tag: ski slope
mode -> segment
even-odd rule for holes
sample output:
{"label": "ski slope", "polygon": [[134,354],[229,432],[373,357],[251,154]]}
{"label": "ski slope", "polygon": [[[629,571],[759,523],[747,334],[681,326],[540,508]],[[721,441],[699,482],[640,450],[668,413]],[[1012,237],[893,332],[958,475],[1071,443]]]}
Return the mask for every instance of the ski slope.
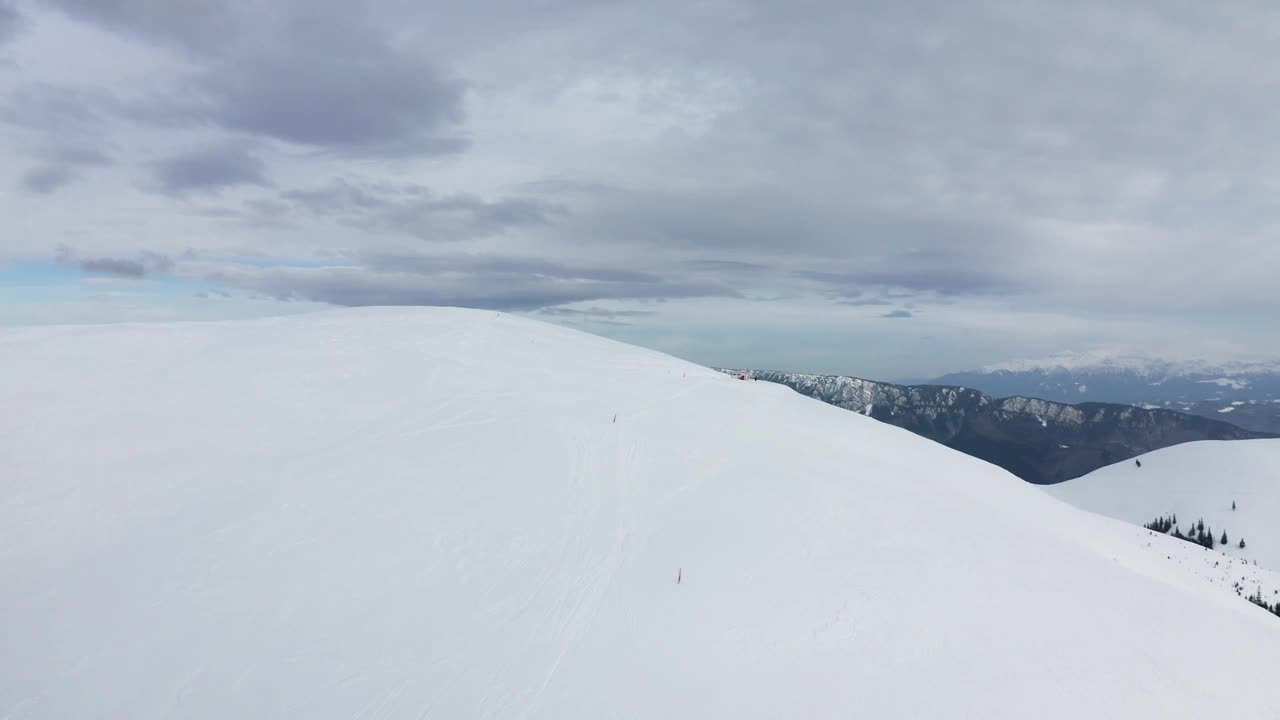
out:
{"label": "ski slope", "polygon": [[468,310],[368,308],[251,321],[0,330],[0,717],[9,718],[681,718],[1127,718],[1280,717],[1280,621],[1189,566],[1209,552],[1071,507],[1002,471],[904,431],[765,383],[745,382],[653,352],[505,314]]}
{"label": "ski slope", "polygon": [[[1045,488],[1047,492],[1080,508],[1141,525],[1163,515],[1176,514],[1185,533],[1188,524],[1202,518],[1219,539],[1225,529],[1230,543],[1219,551],[1275,569],[1280,569],[1280,440],[1267,439],[1242,441],[1201,441],[1165,448],[1139,457],[1141,468],[1133,460],[1119,463],[1067,482]],[[1247,545],[1242,549],[1236,545],[1242,537]]]}

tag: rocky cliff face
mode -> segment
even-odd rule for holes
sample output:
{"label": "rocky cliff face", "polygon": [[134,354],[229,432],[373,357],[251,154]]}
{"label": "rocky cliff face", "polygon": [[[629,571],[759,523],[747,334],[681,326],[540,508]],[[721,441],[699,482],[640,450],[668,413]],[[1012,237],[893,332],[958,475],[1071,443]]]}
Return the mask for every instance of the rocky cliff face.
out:
{"label": "rocky cliff face", "polygon": [[1225,422],[1168,410],[1101,403],[1068,404],[1024,397],[996,399],[974,389],[935,385],[903,386],[850,377],[779,372],[738,370],[729,372],[789,386],[801,394],[893,424],[1002,467],[1032,483],[1049,484],[1064,481],[1159,448],[1195,440],[1224,440],[1269,437],[1264,433],[1248,431]]}

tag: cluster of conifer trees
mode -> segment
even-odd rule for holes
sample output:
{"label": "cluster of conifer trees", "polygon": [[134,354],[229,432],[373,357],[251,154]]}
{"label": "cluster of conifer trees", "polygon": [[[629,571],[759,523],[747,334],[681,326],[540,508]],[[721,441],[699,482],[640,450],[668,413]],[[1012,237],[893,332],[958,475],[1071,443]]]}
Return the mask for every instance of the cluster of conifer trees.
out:
{"label": "cluster of conifer trees", "polygon": [[[1212,529],[1205,524],[1202,518],[1191,524],[1186,534],[1180,531],[1176,514],[1165,515],[1143,525],[1146,529],[1165,534],[1212,549],[1217,545],[1227,545],[1229,541],[1228,534],[1224,531],[1219,539],[1215,539]],[[1249,601],[1280,617],[1280,599],[1270,604],[1262,595],[1260,587],[1247,597]],[[1242,549],[1246,547],[1246,543],[1242,537],[1237,546]],[[1243,588],[1237,584],[1236,589],[1238,594],[1243,594]],[[1236,510],[1236,503],[1232,501],[1232,510]]]}
{"label": "cluster of conifer trees", "polygon": [[[1146,529],[1165,534],[1212,549],[1218,545],[1226,545],[1230,543],[1229,535],[1224,531],[1219,538],[1215,538],[1212,528],[1206,526],[1202,518],[1191,525],[1185,535],[1181,530],[1178,524],[1176,513],[1168,516],[1161,516],[1150,522],[1143,525]],[[1238,545],[1239,549],[1246,547],[1245,541],[1240,539]]]}
{"label": "cluster of conifer trees", "polygon": [[1262,597],[1260,588],[1247,598],[1255,604],[1280,617],[1280,600],[1274,603],[1270,604]]}

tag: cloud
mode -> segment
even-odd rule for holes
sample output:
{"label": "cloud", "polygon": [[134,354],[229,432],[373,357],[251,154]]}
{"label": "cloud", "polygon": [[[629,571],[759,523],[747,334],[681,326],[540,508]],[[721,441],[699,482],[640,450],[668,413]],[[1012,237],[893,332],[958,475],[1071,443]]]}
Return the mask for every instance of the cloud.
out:
{"label": "cloud", "polygon": [[735,260],[715,259],[697,259],[686,262],[691,270],[713,272],[732,272],[755,273],[769,270],[768,266],[762,264]]}
{"label": "cloud", "polygon": [[22,22],[22,18],[16,7],[8,0],[0,0],[0,46],[17,34]]}
{"label": "cloud", "polygon": [[24,173],[20,180],[20,186],[31,193],[44,194],[52,193],[75,179],[75,174],[71,168],[65,165],[42,165],[33,168]]}
{"label": "cloud", "polygon": [[[1005,242],[981,242],[984,237],[974,237],[972,246],[953,247],[950,243],[893,251],[877,255],[857,263],[858,267],[846,270],[797,270],[795,276],[815,283],[845,300],[854,300],[844,304],[855,304],[867,288],[879,289],[881,295],[925,294],[943,297],[970,296],[999,296],[1029,290],[1028,280],[1024,274],[1000,261],[1000,255],[1011,251]],[[1021,241],[1031,243],[1034,239],[1027,236]]]}
{"label": "cloud", "polygon": [[914,292],[935,293],[942,296],[975,295],[1002,295],[1024,288],[1018,279],[1000,272],[998,268],[962,267],[948,268],[914,264],[907,262],[903,267],[875,270],[842,272],[800,271],[796,275],[830,287],[840,295],[851,294],[856,297],[867,287],[893,288]]}
{"label": "cloud", "polygon": [[631,318],[646,317],[654,315],[655,311],[639,310],[617,310],[597,307],[577,308],[555,306],[538,309],[538,314],[558,318],[581,319],[591,321],[603,321],[618,322],[619,318]]}
{"label": "cloud", "polygon": [[247,145],[236,143],[225,143],[197,148],[164,159],[154,164],[150,188],[157,192],[174,195],[181,195],[194,192],[214,192],[235,186],[246,185],[270,186],[266,164]]}
{"label": "cloud", "polygon": [[429,255],[385,253],[362,253],[357,256],[362,265],[378,271],[409,273],[428,275],[452,273],[462,273],[503,278],[533,277],[560,280],[613,283],[658,284],[663,280],[659,275],[634,270],[586,267],[563,264],[540,258],[509,256],[443,255]]}
{"label": "cloud", "polygon": [[901,309],[897,309],[883,314],[881,317],[886,318],[912,318],[914,314],[910,311]]}
{"label": "cloud", "polygon": [[267,219],[278,219],[289,209],[321,218],[334,218],[350,226],[373,231],[388,231],[434,241],[453,241],[498,235],[511,229],[544,226],[565,213],[564,207],[547,201],[529,198],[505,198],[489,200],[470,194],[440,195],[423,186],[412,183],[372,183],[336,178],[325,186],[282,191],[278,199],[249,208],[265,215]]}
{"label": "cloud", "polygon": [[436,155],[457,153],[467,147],[464,138],[444,133],[461,121],[463,86],[431,66],[402,57],[377,46],[355,49],[349,54],[331,54],[331,47],[317,40],[314,45],[274,52],[264,56],[240,58],[209,70],[199,81],[210,102],[210,118],[227,129],[333,150]]}
{"label": "cloud", "polygon": [[61,145],[47,148],[34,154],[43,161],[22,175],[18,184],[28,192],[40,194],[51,194],[79,178],[83,168],[109,166],[113,164],[113,160],[100,150],[88,147],[73,145]]}
{"label": "cloud", "polygon": [[836,301],[837,304],[856,307],[865,306],[885,306],[892,305],[893,301],[884,297],[854,297],[850,298],[842,298]]}
{"label": "cloud", "polygon": [[456,132],[462,118],[466,84],[395,39],[395,33],[371,22],[365,13],[325,3],[281,2],[267,10],[240,2],[163,3],[150,0],[54,0],[68,14],[109,29],[180,50],[196,68],[180,87],[153,94],[150,101],[131,105],[126,111],[136,119],[158,123],[213,124],[230,131],[338,152],[433,156],[459,153],[468,141]]}
{"label": "cloud", "polygon": [[[975,0],[967,4],[816,1],[802,12],[763,0],[713,4],[657,0],[643,8],[585,0],[443,4],[389,0],[48,0],[22,5],[31,20],[20,41],[5,47],[23,69],[0,88],[0,142],[8,144],[13,183],[45,193],[33,210],[42,213],[40,238],[13,230],[27,208],[9,213],[12,254],[46,251],[49,237],[73,238],[83,256],[137,262],[133,248],[146,247],[175,256],[194,242],[207,258],[258,256],[258,264],[179,261],[173,270],[273,297],[309,297],[350,305],[370,302],[476,304],[478,307],[563,308],[550,318],[630,322],[645,330],[635,337],[696,337],[688,342],[725,346],[725,334],[696,333],[685,315],[654,333],[666,316],[583,315],[587,307],[636,307],[666,297],[690,306],[721,308],[698,327],[724,326],[782,347],[798,324],[831,338],[849,327],[874,335],[896,329],[876,321],[880,313],[929,307],[930,328],[968,350],[972,361],[1022,342],[1087,344],[1089,333],[1127,336],[1158,327],[1163,338],[1219,338],[1223,343],[1280,350],[1269,316],[1280,310],[1271,275],[1280,264],[1273,194],[1280,149],[1268,120],[1280,104],[1257,71],[1273,53],[1280,15],[1262,4],[1234,13],[1216,4]],[[56,160],[31,149],[67,145],[101,150],[109,164]],[[74,195],[51,193],[79,177],[94,174]],[[154,174],[141,188],[129,175],[140,167]],[[1041,354],[1056,348],[1026,347],[1019,354]]]}
{"label": "cloud", "polygon": [[98,88],[72,86],[36,81],[18,87],[5,94],[0,102],[0,122],[16,127],[48,134],[64,142],[69,139],[96,136],[111,116],[120,110],[122,104],[110,90]]}
{"label": "cloud", "polygon": [[148,40],[164,42],[187,50],[207,52],[214,51],[238,29],[232,10],[235,2],[218,2],[210,0],[177,3],[152,0],[46,0],[72,16],[124,33]]}
{"label": "cloud", "polygon": [[113,157],[100,148],[70,143],[53,145],[39,154],[52,162],[72,166],[109,166],[115,164]]}
{"label": "cloud", "polygon": [[236,263],[214,264],[190,269],[200,279],[281,299],[302,299],[349,306],[382,305],[442,305],[508,310],[531,310],[604,299],[648,300],[706,297],[735,297],[734,289],[713,282],[675,281],[644,273],[563,265],[536,258],[398,255],[382,255],[349,258],[347,262],[319,267],[265,267]]}
{"label": "cloud", "polygon": [[158,273],[170,272],[175,266],[175,262],[171,257],[153,252],[142,252],[131,258],[109,257],[81,257],[73,250],[63,246],[57,253],[58,262],[75,265],[86,274],[135,279]]}

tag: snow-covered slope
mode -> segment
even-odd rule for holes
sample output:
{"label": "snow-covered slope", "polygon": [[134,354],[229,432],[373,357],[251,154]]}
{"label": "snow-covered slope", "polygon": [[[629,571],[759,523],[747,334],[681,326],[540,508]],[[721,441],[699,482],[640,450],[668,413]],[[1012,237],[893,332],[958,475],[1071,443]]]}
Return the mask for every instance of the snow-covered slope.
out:
{"label": "snow-covered slope", "polygon": [[1208,551],[1073,508],[995,468],[903,431],[764,383],[743,382],[659,354],[493,312],[423,309],[367,309],[234,323],[0,330],[0,718],[243,718],[681,718],[874,717],[881,718],[1280,717],[1280,620],[1187,568]]}
{"label": "snow-covered slope", "polygon": [[[1081,508],[1141,525],[1163,515],[1176,514],[1185,533],[1188,524],[1202,518],[1218,537],[1226,530],[1229,542],[1222,552],[1280,570],[1280,440],[1250,440],[1227,442],[1201,441],[1163,449],[1139,457],[1141,468],[1133,460],[1105,467],[1078,479],[1047,488],[1050,493]],[[1247,546],[1242,549],[1236,545],[1243,537]]]}

